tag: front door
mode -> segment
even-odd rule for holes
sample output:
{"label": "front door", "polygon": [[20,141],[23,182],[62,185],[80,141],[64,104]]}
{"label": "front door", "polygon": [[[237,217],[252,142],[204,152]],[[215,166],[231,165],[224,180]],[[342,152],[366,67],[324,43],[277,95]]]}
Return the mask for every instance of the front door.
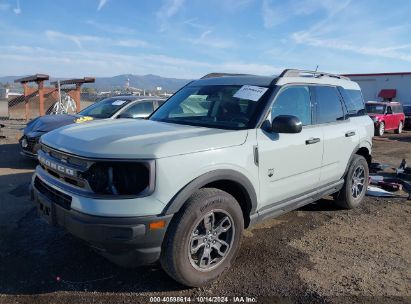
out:
{"label": "front door", "polygon": [[321,126],[316,126],[312,124],[312,106],[309,86],[303,85],[293,85],[282,88],[277,95],[271,109],[271,113],[268,118],[270,121],[278,115],[293,115],[298,117],[303,124],[302,132],[295,134],[280,134],[265,131],[261,129],[257,129],[257,135],[259,159],[260,199],[261,203],[261,207],[280,203],[281,201],[296,197],[306,192],[310,192],[318,186],[321,168],[323,149],[323,138]]}

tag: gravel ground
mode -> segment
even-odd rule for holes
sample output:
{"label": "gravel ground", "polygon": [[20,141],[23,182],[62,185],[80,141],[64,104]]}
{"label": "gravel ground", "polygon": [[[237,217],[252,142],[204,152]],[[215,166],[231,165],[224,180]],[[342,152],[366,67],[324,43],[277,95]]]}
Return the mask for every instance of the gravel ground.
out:
{"label": "gravel ground", "polygon": [[[269,220],[245,232],[240,253],[231,270],[216,282],[208,287],[189,289],[174,282],[156,265],[132,269],[122,269],[108,262],[62,229],[53,229],[38,218],[33,205],[29,200],[27,187],[36,162],[24,158],[18,154],[18,129],[22,127],[21,121],[2,121],[7,127],[3,133],[8,137],[0,140],[0,303],[76,303],[80,302],[91,303],[148,303],[151,296],[190,296],[193,301],[197,297],[228,296],[230,301],[236,296],[251,297],[259,303],[267,302],[290,303],[298,302],[335,303],[359,302],[364,303],[411,303],[411,202],[404,199],[379,199],[367,197],[362,208],[348,211],[337,209],[329,199],[324,199],[275,219]],[[402,158],[411,159],[411,130],[400,135],[389,134],[374,141],[374,159],[397,167]],[[387,174],[393,171],[388,169]]]}

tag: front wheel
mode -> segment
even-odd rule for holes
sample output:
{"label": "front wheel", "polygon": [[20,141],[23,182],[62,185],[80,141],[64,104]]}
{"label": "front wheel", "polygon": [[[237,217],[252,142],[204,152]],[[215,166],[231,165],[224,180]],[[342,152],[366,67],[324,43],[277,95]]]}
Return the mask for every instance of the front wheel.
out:
{"label": "front wheel", "polygon": [[395,130],[396,135],[397,134],[401,134],[403,129],[403,123],[401,120],[398,127],[399,128]]}
{"label": "front wheel", "polygon": [[230,267],[238,251],[244,226],[243,214],[238,202],[229,194],[221,190],[213,188],[202,188],[192,195],[172,221],[163,243],[160,261],[163,268],[173,279],[187,286],[198,287],[209,283],[218,278],[224,271]]}
{"label": "front wheel", "polygon": [[362,202],[365,196],[366,191],[367,191],[369,175],[369,170],[368,165],[366,159],[362,156],[358,155],[354,155],[351,162],[350,166],[345,177],[344,185],[340,192],[334,196],[336,204],[343,208],[348,209],[352,209],[358,207]]}

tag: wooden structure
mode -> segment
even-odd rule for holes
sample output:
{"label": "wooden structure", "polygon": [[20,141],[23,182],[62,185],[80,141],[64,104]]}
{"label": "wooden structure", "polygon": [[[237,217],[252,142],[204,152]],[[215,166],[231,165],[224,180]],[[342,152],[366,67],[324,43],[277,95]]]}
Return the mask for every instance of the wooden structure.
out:
{"label": "wooden structure", "polygon": [[[28,76],[23,78],[17,79],[13,82],[17,83],[18,82],[22,84],[24,91],[25,114],[26,120],[27,122],[29,119],[29,104],[30,96],[37,95],[38,93],[39,99],[39,109],[40,115],[45,115],[44,108],[44,81],[49,80],[49,75],[43,74],[34,74],[36,75]],[[27,85],[32,82],[37,82],[37,90]]]}
{"label": "wooden structure", "polygon": [[[47,107],[50,108],[50,97],[55,102],[59,99],[58,92],[58,82],[56,81],[50,83],[55,87],[45,87],[43,83],[49,79],[49,75],[43,74],[37,74],[17,79],[13,82],[22,84],[24,91],[23,96],[17,98],[9,101],[9,109],[24,102],[24,116],[27,122],[30,118],[30,103],[37,102],[37,96],[38,98],[38,114],[37,110],[33,111],[33,107],[31,110],[36,114],[42,116],[46,114],[45,107],[45,99],[47,99]],[[69,79],[60,81],[60,87],[64,87],[62,91],[66,92],[76,103],[76,111],[79,112],[81,108],[80,103],[81,86],[85,83],[94,83],[96,78],[90,77],[85,77],[81,79]],[[30,87],[28,83],[36,83],[38,87]],[[74,84],[74,88],[66,87]]]}

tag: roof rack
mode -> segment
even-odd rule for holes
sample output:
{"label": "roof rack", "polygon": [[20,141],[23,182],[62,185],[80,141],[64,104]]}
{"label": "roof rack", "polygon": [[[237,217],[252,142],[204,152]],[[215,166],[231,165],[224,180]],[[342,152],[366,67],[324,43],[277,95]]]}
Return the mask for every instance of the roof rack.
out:
{"label": "roof rack", "polygon": [[305,70],[291,69],[286,69],[281,73],[279,77],[302,77],[307,76],[303,74],[307,74],[317,78],[325,76],[330,77],[347,80],[351,80],[349,78],[341,75],[328,73],[322,72]]}
{"label": "roof rack", "polygon": [[228,73],[224,73],[215,72],[207,74],[200,78],[201,79],[213,78],[217,77],[234,76],[252,76],[249,74],[244,74]]}

